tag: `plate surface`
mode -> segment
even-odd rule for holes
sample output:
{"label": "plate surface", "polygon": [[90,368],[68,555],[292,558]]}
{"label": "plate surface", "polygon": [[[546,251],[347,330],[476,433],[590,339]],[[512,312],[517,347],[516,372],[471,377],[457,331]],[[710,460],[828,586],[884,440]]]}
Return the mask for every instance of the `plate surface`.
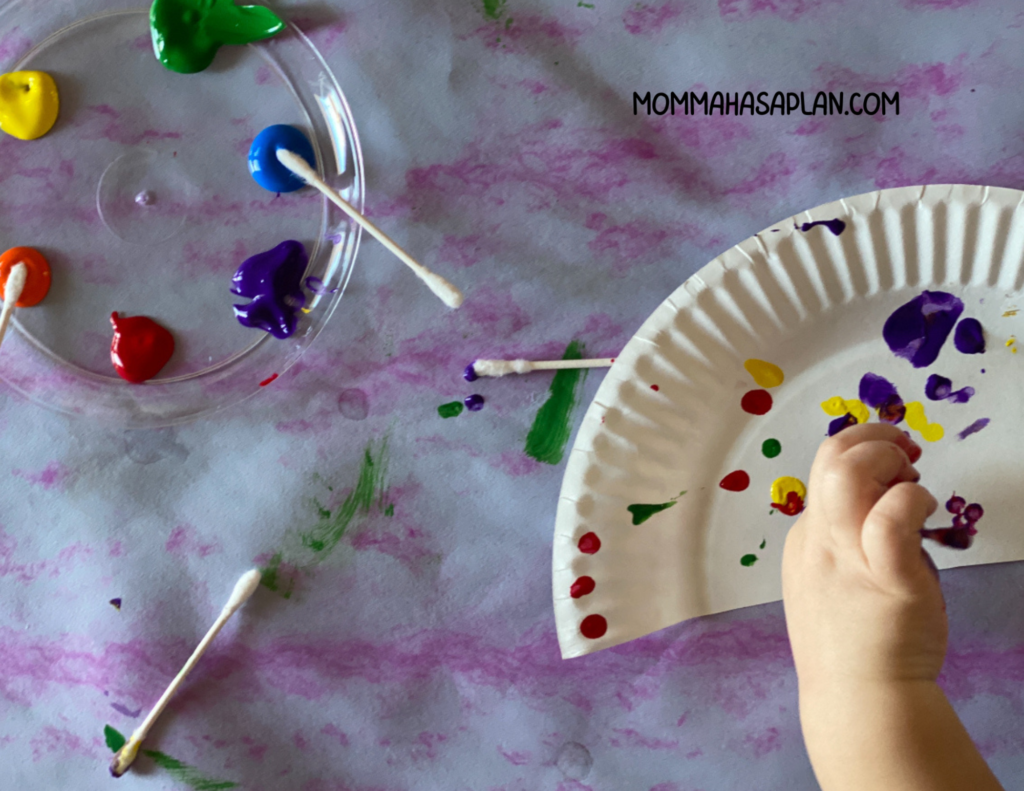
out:
{"label": "plate surface", "polygon": [[[73,0],[41,6],[27,0],[0,3],[0,72],[28,69],[46,71],[55,78],[61,95],[61,112],[54,130],[36,141],[22,141],[0,134],[0,247],[34,246],[46,253],[53,269],[53,289],[37,308],[19,310],[0,358],[0,378],[30,398],[56,409],[133,427],[166,425],[213,412],[260,390],[259,382],[292,366],[335,310],[351,272],[359,239],[359,228],[311,188],[280,196],[261,189],[248,174],[247,152],[254,135],[270,124],[289,123],[304,129],[313,142],[321,172],[359,208],[363,200],[363,169],[358,137],[345,99],[331,72],[308,39],[293,24],[273,39],[246,47],[224,47],[208,70],[188,76],[168,71],[153,56],[147,11],[134,0]],[[296,334],[283,342],[238,324],[232,312],[231,276],[244,259],[288,239],[299,239],[311,257],[307,275],[319,276],[334,293],[309,297]],[[177,352],[157,378],[140,387],[118,379],[109,361],[110,314],[149,315],[174,333]]]}
{"label": "plate surface", "polygon": [[[877,191],[821,206],[769,227],[710,262],[672,294],[640,328],[613,365],[586,414],[567,465],[556,518],[553,555],[553,599],[562,655],[567,658],[610,647],[693,617],[781,599],[780,564],[785,535],[794,518],[772,507],[771,483],[786,475],[806,482],[811,460],[833,419],[821,405],[832,398],[857,399],[863,374],[873,373],[895,384],[904,403],[921,402],[928,421],[942,425],[944,437],[927,443],[918,429],[909,432],[923,447],[922,482],[944,503],[954,492],[985,507],[972,548],[961,552],[927,542],[939,568],[1024,559],[1024,531],[1018,527],[1020,447],[1024,446],[1024,399],[1019,398],[1024,355],[1016,354],[1016,331],[1024,335],[1024,266],[1024,192],[976,186],[942,185]],[[893,353],[881,335],[888,316],[926,290],[952,294],[964,302],[962,317],[979,319],[986,335],[986,352],[966,355],[956,350],[951,333],[934,363],[920,369]],[[760,387],[743,365],[749,359],[767,360],[783,369],[784,382],[768,389],[773,405],[765,415],[750,414],[740,406],[745,394]],[[924,385],[935,373],[976,391],[966,404],[927,398]],[[738,469],[749,474],[749,488],[729,492],[718,483]],[[669,505],[638,524],[630,505]],[[838,236],[821,224],[802,230],[805,223],[836,219],[846,224]],[[952,517],[940,507],[927,527],[950,526]],[[960,433],[983,418],[992,422],[961,440]],[[762,444],[777,439],[782,452],[766,456]]]}

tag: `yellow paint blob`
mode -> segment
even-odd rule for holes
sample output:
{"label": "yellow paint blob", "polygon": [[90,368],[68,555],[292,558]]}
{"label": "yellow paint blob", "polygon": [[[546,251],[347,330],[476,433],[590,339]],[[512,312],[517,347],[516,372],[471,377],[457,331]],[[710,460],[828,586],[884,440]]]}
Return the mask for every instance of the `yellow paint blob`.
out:
{"label": "yellow paint blob", "polygon": [[1013,309],[1007,310],[1003,312],[1002,317],[1012,317],[1017,315],[1020,310],[1015,308]]}
{"label": "yellow paint blob", "polygon": [[868,408],[859,400],[855,399],[845,400],[839,396],[835,396],[821,403],[821,407],[827,415],[835,417],[840,417],[847,414],[852,414],[859,424],[868,422],[870,415]]}
{"label": "yellow paint blob", "polygon": [[0,75],[0,130],[22,140],[32,140],[42,137],[53,127],[59,113],[59,96],[55,82],[49,74],[39,71],[19,71]]}
{"label": "yellow paint blob", "polygon": [[787,515],[794,516],[800,513],[804,509],[807,493],[805,485],[800,479],[790,476],[783,476],[776,479],[771,485],[771,503],[774,508]]}
{"label": "yellow paint blob", "polygon": [[784,380],[784,375],[781,368],[769,362],[758,359],[753,358],[745,360],[744,364],[745,368],[759,386],[765,388],[771,388],[780,385]]}
{"label": "yellow paint blob", "polygon": [[1005,342],[1005,346],[1010,349],[1012,353],[1017,353],[1016,340],[1015,336],[1010,336],[1010,338]]}
{"label": "yellow paint blob", "polygon": [[940,440],[944,437],[944,429],[939,423],[929,423],[925,413],[924,407],[920,401],[905,403],[905,419],[908,426],[912,429],[919,432],[926,441],[933,442]]}

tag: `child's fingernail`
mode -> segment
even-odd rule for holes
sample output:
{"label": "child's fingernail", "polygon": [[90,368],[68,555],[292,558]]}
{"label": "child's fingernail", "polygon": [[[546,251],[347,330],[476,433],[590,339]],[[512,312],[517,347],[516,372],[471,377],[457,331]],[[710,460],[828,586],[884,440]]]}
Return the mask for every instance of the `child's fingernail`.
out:
{"label": "child's fingernail", "polygon": [[912,463],[916,463],[920,458],[922,454],[922,448],[911,440],[908,455]]}

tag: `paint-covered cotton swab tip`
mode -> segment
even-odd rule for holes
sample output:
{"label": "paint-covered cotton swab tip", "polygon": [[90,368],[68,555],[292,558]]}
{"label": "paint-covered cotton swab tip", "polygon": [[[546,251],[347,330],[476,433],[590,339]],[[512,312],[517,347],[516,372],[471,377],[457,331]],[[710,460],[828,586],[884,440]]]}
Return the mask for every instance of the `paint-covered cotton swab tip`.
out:
{"label": "paint-covered cotton swab tip", "polygon": [[458,308],[462,303],[464,298],[462,292],[444,278],[425,267],[414,259],[320,178],[312,167],[301,157],[287,149],[279,148],[276,152],[278,160],[293,173],[318,190],[385,246],[391,252],[410,268],[445,304],[452,308]]}
{"label": "paint-covered cotton swab tip", "polygon": [[4,339],[13,309],[20,298],[27,282],[28,268],[24,263],[18,262],[11,268],[4,287],[4,296],[2,312],[0,312],[0,344]]}
{"label": "paint-covered cotton swab tip", "polygon": [[508,360],[482,359],[477,360],[465,369],[465,377],[468,381],[472,381],[478,377],[502,377],[512,373],[522,374],[540,370],[554,370],[610,367],[614,362],[616,358],[599,358],[597,359],[579,359],[544,361],[529,361],[524,359]]}
{"label": "paint-covered cotton swab tip", "polygon": [[115,777],[120,777],[128,770],[136,758],[141,745],[152,726],[163,711],[169,701],[219,632],[231,617],[252,595],[259,586],[261,579],[261,571],[254,569],[244,574],[237,582],[228,601],[224,606],[219,616],[144,720],[113,758],[110,765],[110,773]]}

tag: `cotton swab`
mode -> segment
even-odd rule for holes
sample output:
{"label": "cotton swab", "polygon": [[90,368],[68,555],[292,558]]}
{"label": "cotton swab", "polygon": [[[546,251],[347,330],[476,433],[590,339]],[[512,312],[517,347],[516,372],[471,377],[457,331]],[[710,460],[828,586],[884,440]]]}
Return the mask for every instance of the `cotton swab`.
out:
{"label": "cotton swab", "polygon": [[428,269],[410,256],[392,240],[321,179],[313,168],[301,157],[286,149],[280,148],[275,152],[279,162],[304,181],[318,190],[359,224],[405,264],[449,307],[458,308],[462,303],[464,298],[462,292],[444,278]]}
{"label": "cotton swab", "polygon": [[145,719],[128,740],[114,756],[110,766],[110,772],[115,777],[120,777],[127,771],[137,757],[141,745],[150,729],[187,676],[205,652],[215,637],[231,617],[252,595],[260,584],[261,574],[259,570],[253,569],[242,576],[236,584],[230,598],[216,620],[177,675],[172,681]]}
{"label": "cotton swab", "polygon": [[543,361],[529,361],[524,359],[508,360],[478,359],[466,369],[467,380],[471,371],[475,376],[492,377],[502,377],[511,373],[522,374],[540,370],[556,370],[609,367],[614,363],[615,358],[601,358],[597,359],[578,359]]}
{"label": "cotton swab", "polygon": [[11,268],[4,287],[4,295],[2,312],[0,312],[0,344],[2,344],[14,307],[21,296],[27,281],[28,270],[25,264],[19,262]]}

